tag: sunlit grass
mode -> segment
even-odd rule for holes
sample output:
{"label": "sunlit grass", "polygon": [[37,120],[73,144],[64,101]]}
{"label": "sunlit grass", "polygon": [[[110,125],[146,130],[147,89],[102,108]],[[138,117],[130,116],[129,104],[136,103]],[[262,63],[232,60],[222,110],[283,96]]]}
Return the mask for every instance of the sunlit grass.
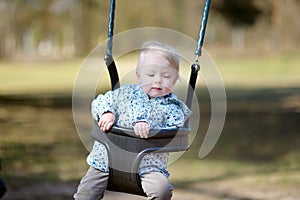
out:
{"label": "sunlit grass", "polygon": [[216,58],[215,61],[222,76],[224,81],[225,85],[231,87],[256,87],[260,88],[265,87],[296,87],[300,86],[300,57],[296,54],[284,54],[280,55],[276,54],[277,55],[260,55],[245,57],[247,56],[241,56]]}
{"label": "sunlit grass", "polygon": [[71,61],[47,62],[0,62],[0,93],[5,94],[19,94],[53,92],[71,92],[72,86],[81,63],[81,60],[73,60]]}
{"label": "sunlit grass", "polygon": [[[260,88],[267,87],[296,87],[300,86],[300,57],[296,54],[249,56],[240,56],[214,57],[214,55],[210,55],[218,68],[218,69],[226,87],[256,87]],[[80,68],[83,63],[83,59],[77,59],[73,60],[44,62],[26,62],[14,61],[0,62],[0,94],[48,93],[71,93],[73,85]],[[129,69],[132,70],[136,65],[136,57],[126,57],[117,61],[119,70],[121,75]],[[105,81],[106,87],[110,86],[108,81]],[[199,84],[203,85],[200,77]],[[203,68],[212,66],[201,66]]]}

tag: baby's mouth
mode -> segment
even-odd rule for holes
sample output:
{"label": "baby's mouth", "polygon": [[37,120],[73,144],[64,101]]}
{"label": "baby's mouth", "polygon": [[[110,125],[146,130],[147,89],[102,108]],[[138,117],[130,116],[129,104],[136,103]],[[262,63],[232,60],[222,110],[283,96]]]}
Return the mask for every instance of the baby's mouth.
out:
{"label": "baby's mouth", "polygon": [[157,90],[162,90],[162,88],[160,87],[152,87],[152,89]]}

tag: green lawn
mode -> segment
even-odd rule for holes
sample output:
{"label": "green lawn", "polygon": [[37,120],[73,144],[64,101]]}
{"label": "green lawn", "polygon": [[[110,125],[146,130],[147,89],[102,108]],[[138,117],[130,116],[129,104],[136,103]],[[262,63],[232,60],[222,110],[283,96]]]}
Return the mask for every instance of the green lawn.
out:
{"label": "green lawn", "polygon": [[15,61],[5,62],[0,62],[0,94],[10,94],[37,93],[46,92],[44,93],[52,92],[56,93],[65,92],[70,92],[73,86],[73,83],[76,77],[77,72],[79,69],[81,62],[80,60],[73,60],[69,61],[49,62],[19,62]]}
{"label": "green lawn", "polygon": [[220,72],[223,77],[225,84],[230,87],[259,87],[257,88],[270,87],[272,88],[277,87],[300,87],[300,59],[299,54],[293,53],[295,54],[270,55],[252,56],[248,57],[242,56],[216,58],[216,62],[219,68]]}
{"label": "green lawn", "polygon": [[[256,87],[260,88],[271,87],[300,87],[300,57],[295,53],[293,54],[274,55],[254,56],[236,56],[224,57],[220,56],[215,58],[211,55],[222,77],[226,87],[249,87],[251,88]],[[49,93],[71,92],[75,80],[78,72],[83,61],[83,59],[75,59],[75,60],[43,62],[22,62],[14,61],[0,62],[0,94],[45,93]],[[120,69],[124,71],[130,66],[134,66],[135,62],[130,61],[131,58],[125,58],[119,62]],[[209,66],[201,66],[204,68]]]}
{"label": "green lawn", "polygon": [[[209,199],[213,200],[226,199],[278,199],[283,200],[300,198],[298,189],[300,185],[299,134],[300,107],[299,102],[300,74],[300,58],[295,55],[241,57],[219,57],[214,60],[217,65],[225,83],[227,95],[227,114],[225,124],[220,138],[213,150],[205,159],[199,160],[198,153],[202,139],[209,124],[210,116],[202,108],[200,124],[197,136],[190,150],[170,166],[171,180],[175,188],[175,199]],[[83,60],[77,60],[54,62],[0,62],[0,95],[13,94],[13,95],[26,94],[33,95],[27,101],[35,101],[27,104],[19,97],[18,104],[13,104],[11,100],[3,98],[3,103],[0,107],[0,128],[1,132],[0,147],[1,176],[7,184],[10,191],[7,199],[70,199],[80,179],[86,171],[87,167],[85,160],[88,153],[81,142],[75,128],[69,99],[77,73]],[[52,98],[59,98],[55,94],[67,93],[64,104],[58,106],[59,100],[45,106],[39,102],[41,97],[35,94],[46,93],[54,94]],[[202,88],[197,95],[206,96],[200,100],[200,108],[207,107],[208,103],[207,93]],[[128,67],[135,64],[124,59],[118,64]],[[42,194],[35,193],[36,187],[44,184]],[[60,191],[54,191],[53,187],[60,184],[64,184]],[[69,192],[65,193],[61,190],[67,186],[72,188]]]}
{"label": "green lawn", "polygon": [[[300,172],[299,151],[299,114],[295,113],[264,114],[258,113],[229,113],[221,137],[212,152],[204,159],[198,159],[198,152],[201,144],[200,139],[208,124],[209,117],[204,115],[201,121],[199,133],[190,150],[168,168],[171,174],[170,178],[175,188],[176,200],[182,199],[195,200],[200,198],[213,200],[238,199],[278,199],[282,200],[299,199]],[[79,181],[86,171],[88,166],[85,161],[88,152],[84,147],[76,132],[72,118],[72,112],[71,108],[40,107],[17,105],[7,105],[0,108],[0,125],[1,133],[0,148],[1,172],[0,177],[4,179],[9,189],[8,199],[21,199],[25,200],[40,199],[70,199]],[[72,188],[66,193],[62,192],[65,187]],[[61,190],[54,189],[56,185],[62,185]],[[37,188],[44,192],[40,193],[34,192]],[[111,199],[125,199],[121,197]],[[134,200],[139,198],[127,198]]]}

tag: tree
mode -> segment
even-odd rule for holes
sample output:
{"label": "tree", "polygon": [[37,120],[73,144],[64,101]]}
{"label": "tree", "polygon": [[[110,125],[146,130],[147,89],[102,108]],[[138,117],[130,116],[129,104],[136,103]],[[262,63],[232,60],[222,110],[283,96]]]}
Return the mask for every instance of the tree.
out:
{"label": "tree", "polygon": [[262,10],[261,10],[254,4],[254,0],[240,1],[242,0],[221,0],[216,3],[216,5],[215,9],[223,15],[232,25],[236,26],[249,25],[253,25],[261,14],[262,14]]}
{"label": "tree", "polygon": [[[99,36],[100,31],[104,28],[100,26],[103,24],[98,21],[103,20],[101,15],[105,14],[105,16],[108,15],[108,11],[109,3],[108,1],[88,0],[76,0],[74,5],[76,10],[73,14],[75,16],[71,16],[72,20],[72,24],[74,33],[74,42],[76,50],[76,56],[84,56],[93,48],[94,48],[97,43]],[[107,17],[104,19],[107,20]],[[106,4],[107,6],[103,5]]]}
{"label": "tree", "polygon": [[232,47],[236,49],[243,50],[245,46],[245,26],[250,26],[254,25],[254,24],[258,18],[262,13],[262,9],[261,11],[255,4],[254,0],[240,1],[242,0],[221,0],[216,2],[215,7],[216,11],[220,12],[220,14],[224,16],[227,21],[232,25]]}

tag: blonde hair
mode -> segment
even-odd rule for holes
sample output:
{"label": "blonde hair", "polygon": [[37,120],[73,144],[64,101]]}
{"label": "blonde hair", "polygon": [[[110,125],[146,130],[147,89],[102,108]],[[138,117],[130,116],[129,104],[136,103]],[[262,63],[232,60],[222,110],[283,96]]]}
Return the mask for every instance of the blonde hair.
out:
{"label": "blonde hair", "polygon": [[141,52],[138,59],[138,64],[140,63],[142,58],[145,53],[154,51],[155,52],[159,53],[162,56],[167,60],[169,61],[176,71],[179,71],[179,67],[180,59],[179,54],[178,54],[176,49],[166,44],[155,41],[148,41],[143,44],[141,48]]}

